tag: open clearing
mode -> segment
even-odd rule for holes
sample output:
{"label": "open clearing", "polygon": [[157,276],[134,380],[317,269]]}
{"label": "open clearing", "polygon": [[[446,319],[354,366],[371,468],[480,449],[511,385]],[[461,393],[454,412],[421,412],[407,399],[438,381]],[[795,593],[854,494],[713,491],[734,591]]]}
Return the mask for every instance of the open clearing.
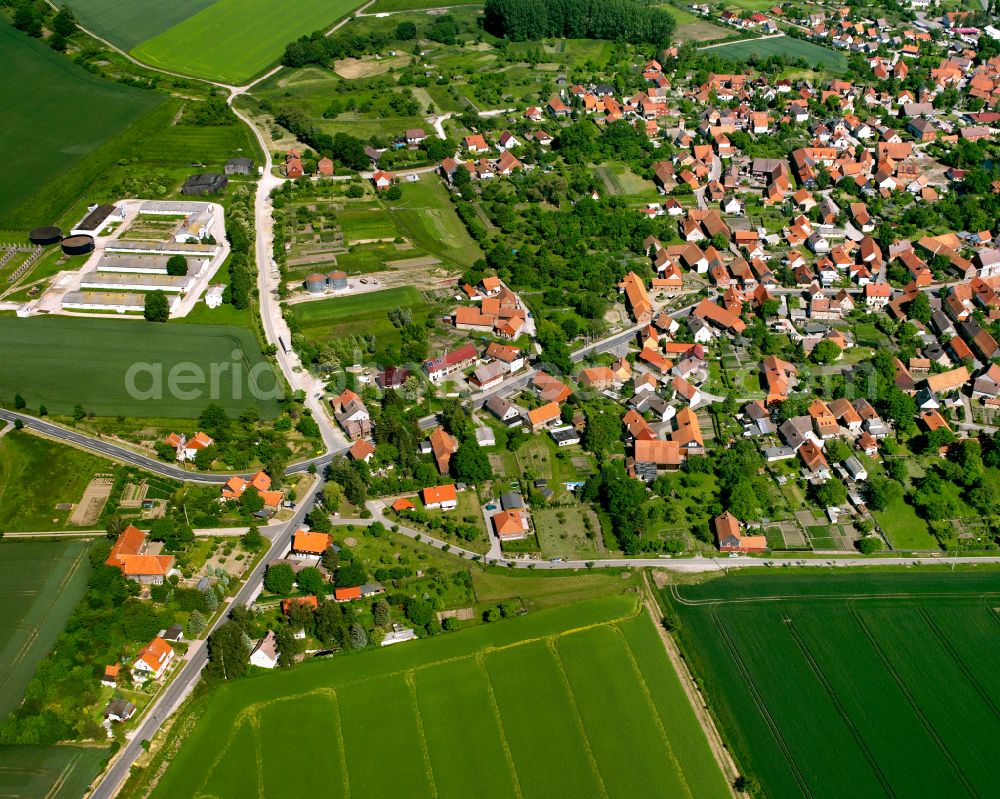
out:
{"label": "open clearing", "polygon": [[[88,556],[89,543],[80,541],[61,541],[55,542],[23,541],[0,544],[0,718],[4,717],[19,704],[38,664],[49,651],[63,630],[66,622],[83,593],[90,570]],[[2,768],[0,768],[0,795],[8,795],[2,788]]]}
{"label": "open clearing", "polygon": [[743,574],[678,588],[669,596],[681,619],[681,635],[691,668],[702,677],[709,702],[743,771],[757,776],[766,795],[785,797],[901,796],[988,796],[996,790],[995,762],[1000,738],[1000,710],[993,686],[1000,663],[1000,648],[992,644],[1000,631],[1000,572],[985,567],[971,571],[923,570],[825,574]]}
{"label": "open clearing", "polygon": [[[195,418],[213,401],[234,415],[255,404],[264,418],[276,417],[280,408],[273,396],[276,377],[262,355],[252,332],[243,328],[202,325],[158,325],[142,321],[71,318],[45,318],[23,319],[0,317],[0,397],[9,398],[19,392],[33,409],[45,403],[50,413],[70,414],[77,402],[94,415],[169,418]],[[170,374],[181,377],[172,391]],[[155,383],[155,375],[163,375],[159,390]],[[192,373],[202,377],[186,383]],[[130,385],[137,389],[133,396]]]}
{"label": "open clearing", "polygon": [[[240,797],[258,794],[270,797],[347,796],[453,797],[635,796],[722,797],[730,793],[652,624],[633,595],[622,595],[558,608],[433,639],[306,664],[295,669],[227,684],[216,690],[194,730],[173,759],[151,796]],[[302,767],[302,762],[324,763],[322,770]]]}
{"label": "open clearing", "polygon": [[84,795],[93,778],[99,773],[101,761],[107,756],[107,749],[94,747],[60,746],[0,746],[0,796],[16,799],[77,799]]}
{"label": "open clearing", "polygon": [[218,0],[175,26],[135,48],[132,52],[140,59],[154,66],[195,76],[239,85],[247,82],[279,59],[286,44],[301,36],[330,25],[362,4],[360,0],[287,0],[279,4],[269,0]]}
{"label": "open clearing", "polygon": [[773,55],[783,55],[790,59],[803,58],[810,64],[835,72],[843,72],[847,66],[846,57],[841,53],[821,45],[787,36],[773,38],[739,41],[712,48],[709,52],[717,56],[738,61],[750,61],[754,57],[763,59]]}
{"label": "open clearing", "polygon": [[[0,104],[6,111],[0,118],[0,140],[18,147],[18,169],[5,169],[0,175],[0,217],[5,226],[11,221],[8,216],[16,207],[163,100],[163,94],[131,88],[95,77],[65,57],[55,53],[42,42],[32,39],[11,27],[4,18],[0,26]],[[52,223],[51,219],[36,219],[13,228]]]}
{"label": "open clearing", "polygon": [[367,334],[376,335],[380,348],[400,341],[399,334],[388,319],[388,312],[396,307],[412,309],[414,321],[421,322],[426,318],[428,305],[417,290],[411,286],[299,303],[291,306],[295,318],[303,335],[310,341],[329,341],[334,339]]}
{"label": "open clearing", "polygon": [[119,0],[75,0],[72,5],[73,12],[83,26],[123,49],[128,50],[142,42],[166,31],[214,2],[216,0],[174,0],[168,3],[123,2]]}
{"label": "open clearing", "polygon": [[70,512],[68,506],[80,502],[93,476],[111,471],[111,462],[91,454],[23,431],[14,430],[0,439],[0,532],[17,531],[41,531],[65,529]]}
{"label": "open clearing", "polygon": [[390,214],[394,219],[399,230],[418,247],[442,259],[462,267],[468,267],[483,256],[480,246],[472,239],[464,225],[458,217],[442,182],[435,173],[424,173],[417,182],[401,181],[402,199],[390,204]]}

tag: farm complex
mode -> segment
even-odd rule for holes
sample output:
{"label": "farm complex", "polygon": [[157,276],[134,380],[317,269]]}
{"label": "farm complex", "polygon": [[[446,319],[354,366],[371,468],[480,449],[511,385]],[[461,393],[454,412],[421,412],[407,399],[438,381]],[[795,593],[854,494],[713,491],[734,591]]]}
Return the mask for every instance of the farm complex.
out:
{"label": "farm complex", "polygon": [[152,799],[334,796],[743,799],[991,796],[1000,729],[996,690],[1000,557],[1000,26],[997,4],[874,0],[870,3],[502,0],[450,5],[421,0],[180,0],[170,3],[17,0],[0,5],[0,132],[12,155],[0,193],[0,796],[64,799]]}

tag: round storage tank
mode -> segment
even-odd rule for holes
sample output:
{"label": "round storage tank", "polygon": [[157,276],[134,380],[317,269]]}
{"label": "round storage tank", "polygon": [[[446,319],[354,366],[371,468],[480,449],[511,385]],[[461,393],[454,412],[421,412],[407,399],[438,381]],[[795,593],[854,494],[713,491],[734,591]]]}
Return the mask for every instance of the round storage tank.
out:
{"label": "round storage tank", "polygon": [[46,246],[58,243],[62,238],[62,230],[57,226],[43,226],[31,230],[29,234],[29,239],[32,244]]}
{"label": "round storage tank", "polygon": [[342,271],[333,271],[327,274],[327,282],[329,286],[337,290],[347,289],[348,285],[347,274]]}
{"label": "round storage tank", "polygon": [[325,289],[327,284],[326,275],[316,273],[308,275],[305,279],[305,287],[308,292],[313,293],[322,293]]}
{"label": "round storage tank", "polygon": [[62,239],[62,249],[65,254],[70,255],[84,255],[93,252],[94,248],[94,238],[88,235],[76,235]]}

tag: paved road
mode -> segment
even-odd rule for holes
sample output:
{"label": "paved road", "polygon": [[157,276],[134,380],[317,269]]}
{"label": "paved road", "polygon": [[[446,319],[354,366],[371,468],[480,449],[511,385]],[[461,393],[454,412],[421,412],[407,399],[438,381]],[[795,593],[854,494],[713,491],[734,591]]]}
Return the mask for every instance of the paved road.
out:
{"label": "paved road", "polygon": [[[91,795],[91,799],[112,799],[127,776],[132,765],[143,751],[142,741],[152,739],[162,723],[180,704],[200,677],[201,670],[207,662],[207,648],[203,643],[192,647],[172,681],[148,710],[132,737],[112,763]],[[283,525],[275,525],[261,529],[273,541],[267,557],[263,558],[246,581],[228,607],[249,606],[261,590],[267,561],[271,558],[283,555],[290,545],[291,536],[301,524],[312,501],[302,501],[293,517]],[[225,622],[228,614],[224,612],[208,632],[212,631]],[[323,481],[321,478],[315,488],[317,492],[322,490]]]}

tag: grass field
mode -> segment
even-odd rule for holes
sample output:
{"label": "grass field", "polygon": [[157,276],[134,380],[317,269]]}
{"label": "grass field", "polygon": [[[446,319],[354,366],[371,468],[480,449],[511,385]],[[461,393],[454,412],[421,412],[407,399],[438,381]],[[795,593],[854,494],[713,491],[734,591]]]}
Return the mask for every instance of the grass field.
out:
{"label": "grass field", "polygon": [[[250,330],[221,326],[195,325],[158,325],[139,321],[62,318],[17,319],[0,317],[0,395],[9,402],[19,392],[33,409],[45,403],[50,413],[69,414],[77,403],[98,416],[122,416],[168,418],[196,418],[209,402],[215,402],[234,414],[255,404],[264,418],[275,418],[279,410],[277,399],[267,398],[274,393],[275,377]],[[254,390],[251,371],[257,376],[256,385],[268,395]],[[202,377],[188,382],[191,370]],[[158,389],[154,380],[158,373],[162,378]],[[129,371],[137,366],[137,373],[130,378]]]}
{"label": "grass field", "polygon": [[[374,4],[366,10],[366,13],[371,14],[386,12],[394,12],[410,10],[418,10],[443,7],[441,0],[375,0]],[[481,5],[481,3],[470,3],[470,5]],[[456,2],[455,5],[465,5]]]}
{"label": "grass field", "polygon": [[717,56],[738,61],[749,61],[755,56],[762,59],[772,55],[783,55],[789,58],[803,58],[811,64],[835,72],[843,72],[847,66],[846,57],[841,53],[818,44],[786,36],[773,38],[741,41],[714,47],[709,52]]}
{"label": "grass field", "polygon": [[[45,657],[63,630],[66,622],[84,591],[89,573],[88,542],[78,541],[44,542],[34,540],[0,544],[0,718],[4,717],[19,704],[39,662]],[[3,774],[0,769],[0,795],[7,795],[2,789]]]}
{"label": "grass field", "polygon": [[415,321],[423,321],[427,314],[427,303],[415,288],[408,286],[379,291],[300,303],[291,306],[295,318],[303,335],[310,341],[322,341],[370,333],[376,336],[381,347],[400,343],[399,334],[388,319],[388,312],[395,307],[411,308]]}
{"label": "grass field", "polygon": [[203,164],[207,170],[221,169],[226,160],[235,156],[248,156],[259,162],[260,156],[256,142],[248,127],[240,122],[229,126],[201,127],[175,124],[184,104],[179,98],[169,98],[139,119],[122,132],[91,152],[67,171],[22,202],[14,212],[4,217],[11,226],[27,230],[44,220],[62,224],[64,229],[76,223],[87,211],[87,206],[95,202],[121,199],[124,192],[143,191],[142,186],[148,186],[150,194],[166,197],[177,196],[182,182],[192,171],[192,163]]}
{"label": "grass field", "polygon": [[[241,797],[258,793],[269,797],[342,796],[458,797],[633,796],[724,797],[729,792],[648,615],[639,611],[634,595],[622,595],[562,607],[429,640],[303,666],[222,686],[212,697],[191,736],[181,745],[151,797],[192,796]],[[301,767],[312,762],[324,764],[322,769]]]}
{"label": "grass field", "polygon": [[22,799],[77,799],[85,794],[90,783],[100,770],[100,763],[107,755],[107,749],[94,747],[58,746],[0,746],[0,796]]}
{"label": "grass field", "polygon": [[56,509],[57,505],[79,502],[88,483],[95,474],[112,472],[114,467],[109,461],[86,452],[33,435],[25,431],[12,431],[0,440],[0,532],[15,531],[39,531],[65,529],[70,509]]}
{"label": "grass field", "polygon": [[907,503],[901,497],[883,512],[876,511],[874,515],[893,548],[899,550],[940,550],[937,539],[930,533],[927,522],[918,516],[913,506]]}
{"label": "grass field", "polygon": [[[10,212],[105,142],[120,132],[163,99],[162,95],[129,87],[97,78],[40,42],[14,29],[3,19],[0,24],[0,105],[7,110],[0,118],[0,139],[18,149],[18,168],[5,170],[0,175],[0,220],[7,221]],[[33,224],[48,224],[54,220],[40,219]]]}
{"label": "grass field", "polygon": [[214,0],[175,0],[169,3],[148,4],[144,3],[124,3],[119,0],[77,0],[73,4],[73,12],[83,26],[126,51],[142,42],[166,31],[214,2]]}
{"label": "grass field", "polygon": [[286,44],[301,36],[331,24],[361,5],[360,0],[290,0],[277,4],[269,0],[217,0],[212,4],[168,30],[136,47],[132,52],[136,57],[150,65],[216,81],[238,84],[246,83],[279,59]]}
{"label": "grass field", "polygon": [[417,246],[429,253],[463,268],[470,266],[484,255],[478,245],[469,235],[465,227],[456,214],[441,180],[434,173],[422,174],[418,182],[401,182],[402,198],[398,201],[390,204],[390,212],[400,230]]}
{"label": "grass field", "polygon": [[744,772],[758,776],[766,796],[795,797],[890,796],[987,796],[995,789],[994,761],[1000,736],[1000,711],[992,685],[1000,663],[1000,649],[988,644],[999,632],[1000,572],[985,567],[974,571],[921,570],[811,574],[745,574],[677,588],[671,601],[678,612],[689,663],[703,679],[707,697]]}

